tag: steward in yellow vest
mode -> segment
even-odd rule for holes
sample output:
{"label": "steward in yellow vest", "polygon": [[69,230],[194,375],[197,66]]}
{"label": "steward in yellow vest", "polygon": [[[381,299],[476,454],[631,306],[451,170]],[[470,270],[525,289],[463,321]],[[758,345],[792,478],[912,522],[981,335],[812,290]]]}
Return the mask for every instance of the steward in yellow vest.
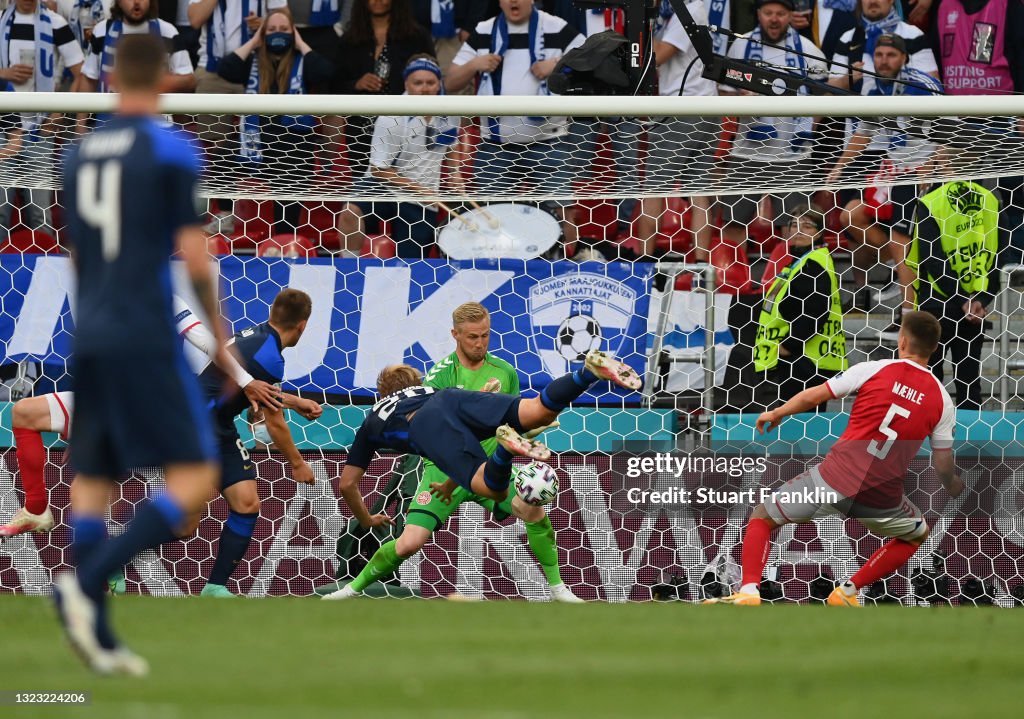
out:
{"label": "steward in yellow vest", "polygon": [[755,370],[762,373],[770,389],[767,401],[786,400],[808,387],[818,384],[848,368],[838,280],[828,248],[814,246],[824,227],[824,216],[816,209],[801,206],[793,209],[791,222],[783,228],[791,252],[796,258],[773,281],[765,295],[754,351]]}

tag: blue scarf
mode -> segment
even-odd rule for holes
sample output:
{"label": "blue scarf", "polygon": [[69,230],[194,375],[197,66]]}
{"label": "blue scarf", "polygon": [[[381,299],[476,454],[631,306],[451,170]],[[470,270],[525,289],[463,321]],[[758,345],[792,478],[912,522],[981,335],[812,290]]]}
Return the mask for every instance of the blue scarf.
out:
{"label": "blue scarf", "polygon": [[[101,59],[99,87],[100,92],[109,92],[109,75],[113,70],[115,49],[119,38],[123,31],[124,23],[120,20],[108,21]],[[157,37],[162,38],[159,19],[148,20],[148,33]]]}
{"label": "blue scarf", "polygon": [[[534,7],[529,18],[528,29],[528,44],[531,66],[541,58],[544,48],[543,42],[544,36],[540,29],[540,12]],[[490,53],[504,57],[510,45],[508,23],[504,13],[499,13],[493,24],[490,40]],[[503,68],[503,62],[492,73],[482,73],[477,95],[501,95]],[[500,123],[496,117],[488,117],[487,122],[492,142],[500,142]],[[537,95],[549,95],[547,81],[542,81],[537,91]],[[528,117],[529,122],[542,124],[546,121],[544,117]]]}
{"label": "blue scarf", "polygon": [[[725,27],[729,17],[729,0],[711,0],[707,3],[708,19],[709,25],[717,27]],[[729,37],[722,33],[713,33],[712,38],[714,53],[723,56],[727,54],[729,42]]]}
{"label": "blue scarf", "polygon": [[[227,47],[227,29],[226,25],[227,5],[227,0],[218,0],[218,3],[206,24],[207,33],[206,52],[206,70],[210,72],[216,72],[221,58],[230,51]],[[240,45],[244,45],[252,37],[245,19],[250,15],[251,9],[250,0],[241,0],[241,40]],[[255,15],[263,16],[262,0],[256,0]]]}
{"label": "blue scarf", "polygon": [[675,13],[670,0],[661,0],[658,11],[658,15],[655,19],[654,36],[659,37]]}
{"label": "blue scarf", "polygon": [[103,4],[103,0],[75,0],[72,12],[68,21],[73,33],[84,51],[89,48],[85,36],[84,27],[82,27],[81,18],[83,14],[83,9],[92,19],[92,27],[94,27],[103,19],[105,14]]}
{"label": "blue scarf", "polygon": [[431,12],[432,34],[435,38],[451,38],[455,37],[456,32],[454,8],[454,0],[431,0]]}
{"label": "blue scarf", "polygon": [[823,7],[835,11],[853,13],[856,6],[856,0],[822,0]]}
{"label": "blue scarf", "polygon": [[[262,161],[260,130],[260,117],[256,115],[245,115],[240,118],[240,156],[244,162],[257,163]],[[305,93],[303,74],[303,56],[297,54],[293,63],[286,95],[300,95]],[[315,119],[309,115],[292,116],[283,114],[276,121],[283,126],[302,131],[310,131],[315,125]],[[257,58],[253,56],[251,69],[245,92],[249,94],[259,94],[260,82],[259,64]]]}
{"label": "blue scarf", "polygon": [[[880,20],[876,21],[871,21],[865,18],[861,18],[865,31],[865,43],[864,56],[868,57],[872,57],[878,37],[886,33],[894,33],[902,20],[899,14],[894,6],[888,15]],[[849,62],[854,62],[858,58],[849,58]]]}
{"label": "blue scarf", "polygon": [[312,6],[310,17],[309,25],[316,27],[332,26],[340,20],[341,15],[339,5],[339,0],[312,0]]}
{"label": "blue scarf", "polygon": [[[793,129],[793,135],[790,141],[792,151],[799,152],[805,143],[812,140],[813,117],[776,118],[762,117],[753,119],[745,137],[751,142],[764,142],[778,138],[777,123],[784,122]],[[784,44],[786,49],[785,62],[791,74],[807,78],[806,59],[802,54],[803,50],[801,35],[791,26],[787,32]],[[764,51],[761,28],[757,26],[748,36],[744,58],[749,61],[763,61]],[[801,96],[809,93],[805,87],[800,89]]]}
{"label": "blue scarf", "polygon": [[[55,66],[54,43],[52,20],[40,1],[35,16],[35,43],[37,51],[37,58],[34,69],[34,89],[38,92],[53,92],[55,88]],[[0,25],[2,32],[0,39],[0,68],[10,68],[10,39],[15,16],[15,6],[13,2],[0,16]]]}

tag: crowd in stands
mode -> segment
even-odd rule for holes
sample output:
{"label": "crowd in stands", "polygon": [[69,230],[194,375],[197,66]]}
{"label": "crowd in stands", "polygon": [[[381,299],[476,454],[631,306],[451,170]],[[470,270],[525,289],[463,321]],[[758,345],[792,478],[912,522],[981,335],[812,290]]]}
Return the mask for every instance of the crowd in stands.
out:
{"label": "crowd in stands", "polygon": [[[624,28],[621,9],[579,9],[569,0],[105,0],[8,0],[0,18],[0,79],[8,91],[109,91],[108,77],[120,35],[149,32],[164,39],[169,60],[165,92],[297,94],[405,94],[545,95],[558,59],[596,33]],[[524,186],[536,194],[565,197],[605,159],[613,195],[628,187],[647,191],[683,180],[776,176],[820,176],[823,185],[880,172],[907,179],[941,159],[942,147],[919,119],[827,122],[812,118],[655,118],[614,122],[555,117],[498,118],[250,116],[211,115],[183,120],[204,146],[211,163],[232,169],[225,179],[239,183],[286,177],[292,187],[315,183],[318,172],[341,171],[360,198],[393,190],[431,195],[444,185],[467,197],[511,193]],[[854,307],[869,310],[894,292],[905,307],[913,306],[917,263],[911,240],[929,189],[910,182],[885,193],[857,191],[555,203],[548,208],[562,224],[561,254],[579,259],[653,260],[669,252],[722,266],[724,283],[735,292],[766,290],[802,255],[800,241],[851,251]],[[716,52],[768,64],[866,96],[1010,93],[1024,91],[1024,0],[691,0],[686,6],[697,22],[732,29],[715,37]],[[446,209],[413,202],[347,202],[341,197],[334,203],[211,201],[210,226],[213,250],[309,255],[319,251],[351,256],[437,257],[436,230],[446,219]],[[662,1],[655,23],[654,54],[661,95],[732,95],[738,90],[702,78],[702,63],[668,0]],[[45,167],[64,119],[26,112],[1,125],[0,171],[7,179]],[[48,190],[20,190],[11,179],[0,208],[0,225],[15,229],[14,208],[20,204],[21,244],[8,239],[7,247],[53,246],[31,232],[57,235],[59,205]],[[727,272],[750,248],[771,257],[760,283]],[[879,292],[868,285],[868,268],[891,263],[894,289]],[[836,274],[820,253],[798,267],[819,269],[810,286]],[[835,320],[826,301],[820,322]]]}

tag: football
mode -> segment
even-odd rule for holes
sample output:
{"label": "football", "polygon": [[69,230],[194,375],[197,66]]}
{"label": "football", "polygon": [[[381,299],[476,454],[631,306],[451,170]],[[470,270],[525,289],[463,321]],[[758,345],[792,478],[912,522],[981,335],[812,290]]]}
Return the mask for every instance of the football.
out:
{"label": "football", "polygon": [[583,361],[590,350],[600,348],[601,340],[601,327],[595,319],[587,315],[577,314],[569,317],[559,326],[557,338],[557,348],[561,355],[569,362],[574,363]]}
{"label": "football", "polygon": [[556,472],[548,465],[540,462],[534,462],[523,467],[514,468],[514,483],[518,496],[528,504],[536,506],[547,504],[556,496],[558,489],[558,480]]}

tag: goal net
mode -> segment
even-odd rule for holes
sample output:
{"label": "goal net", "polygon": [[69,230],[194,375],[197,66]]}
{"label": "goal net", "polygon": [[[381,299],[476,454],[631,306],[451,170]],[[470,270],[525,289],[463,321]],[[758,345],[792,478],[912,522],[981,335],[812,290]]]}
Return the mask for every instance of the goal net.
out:
{"label": "goal net", "polygon": [[[1021,250],[1024,246],[1024,106],[1019,97],[961,98],[565,98],[217,96],[166,97],[167,120],[194,138],[205,159],[200,205],[221,279],[222,310],[233,331],[267,320],[272,298],[284,287],[302,288],[313,298],[313,314],[299,346],[286,352],[285,389],[325,404],[319,420],[288,419],[298,446],[318,476],[315,485],[295,485],[282,455],[260,443],[252,424],[240,417],[240,434],[257,466],[262,506],[252,545],[227,586],[245,596],[307,595],[355,576],[382,543],[400,534],[409,511],[429,504],[418,459],[385,455],[374,461],[360,487],[371,509],[401,518],[390,531],[362,530],[340,497],[337,480],[356,430],[374,397],[374,379],[383,365],[405,361],[425,372],[455,351],[451,311],[465,302],[481,302],[490,314],[489,352],[514,366],[524,393],[536,393],[597,347],[621,357],[645,376],[643,392],[589,391],[542,438],[551,448],[561,488],[547,511],[556,534],[558,575],[542,568],[543,546],[520,521],[466,501],[438,525],[426,547],[368,593],[389,596],[549,599],[553,575],[584,600],[701,600],[736,588],[743,525],[762,495],[818,463],[847,425],[852,397],[786,421],[771,442],[755,436],[754,418],[802,389],[861,362],[894,357],[899,308],[914,306],[931,252],[947,251],[958,221],[978,230],[947,264],[984,308],[944,355],[944,380],[957,406],[957,458],[968,492],[950,500],[929,468],[927,443],[908,471],[906,492],[932,525],[932,534],[905,569],[867,592],[868,601],[1011,604],[1024,601],[1021,412]],[[14,401],[68,388],[74,304],[60,160],[90,129],[76,114],[110,110],[112,97],[13,94],[0,100],[8,119],[0,171],[6,198],[0,275],[4,460],[0,467],[0,523],[13,516],[25,500],[11,431]],[[884,541],[852,519],[833,516],[781,530],[774,538],[764,588],[768,598],[814,602],[855,571]],[[46,481],[56,526],[50,533],[13,537],[0,542],[0,591],[44,593],[69,560],[68,493],[71,477],[61,438],[47,433]],[[217,498],[192,537],[136,558],[119,583],[130,593],[198,594],[212,566],[227,506]],[[162,481],[159,472],[142,468],[123,483],[108,523],[115,534]],[[929,217],[946,235],[923,246]]]}

